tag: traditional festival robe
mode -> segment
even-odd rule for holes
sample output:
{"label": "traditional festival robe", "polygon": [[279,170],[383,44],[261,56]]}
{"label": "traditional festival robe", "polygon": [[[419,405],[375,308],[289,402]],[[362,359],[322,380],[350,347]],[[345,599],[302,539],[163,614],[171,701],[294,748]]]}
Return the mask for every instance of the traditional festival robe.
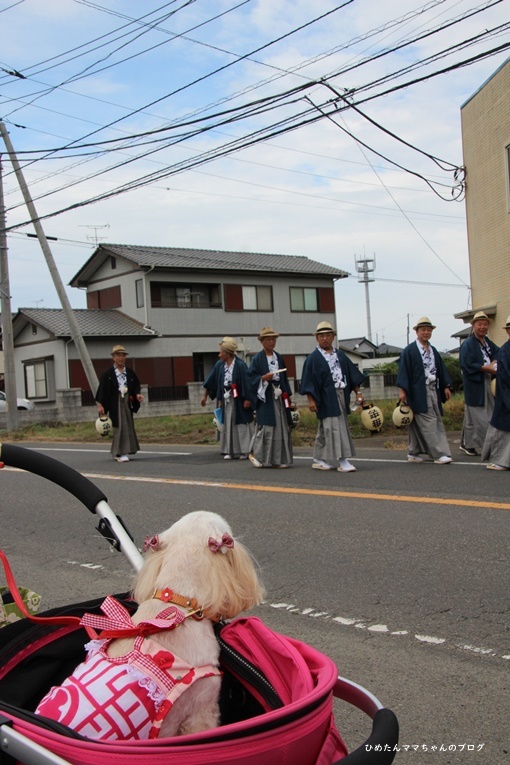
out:
{"label": "traditional festival robe", "polygon": [[489,461],[510,470],[510,339],[499,349],[496,378],[496,390],[494,410],[486,435],[481,456],[483,461]]}
{"label": "traditional festival robe", "polygon": [[[268,382],[265,401],[263,401],[256,395],[261,381],[261,377],[269,372],[268,358],[264,350],[256,354],[253,358],[248,371],[248,377],[250,386],[252,405],[256,411],[257,426],[262,425],[275,426],[274,397],[274,385],[272,381]],[[283,393],[290,397],[292,393],[286,372],[280,372],[278,384]],[[285,369],[285,362],[282,356],[274,350],[274,352],[278,360],[278,369]]]}
{"label": "traditional festival robe", "polygon": [[[106,414],[110,417],[113,427],[118,427],[119,423],[119,412],[118,401],[120,396],[117,376],[115,370],[115,366],[111,366],[101,375],[99,386],[94,400],[102,405]],[[136,397],[140,393],[141,389],[140,381],[134,371],[126,366],[125,369],[127,391],[126,395],[128,399],[130,412],[135,413],[139,411],[140,405]]]}
{"label": "traditional festival robe", "polygon": [[[317,419],[323,419],[330,417],[339,417],[341,413],[337,393],[329,366],[317,347],[306,359],[303,367],[300,388],[300,395],[312,395],[317,406]],[[341,350],[335,349],[343,374],[343,380],[346,386],[343,390],[345,401],[346,413],[350,411],[349,404],[351,391],[362,383],[365,377]]]}
{"label": "traditional festival robe", "polygon": [[[251,400],[250,393],[250,388],[248,380],[247,367],[244,361],[235,355],[235,359],[232,382],[236,387],[238,395],[234,400],[235,404],[236,424],[248,424],[253,422],[253,409],[244,409],[244,400]],[[221,408],[224,403],[224,361],[218,360],[204,383],[202,387],[206,389],[211,399],[216,398],[216,405]]]}
{"label": "traditional festival robe", "polygon": [[[481,367],[486,364],[482,350],[482,346],[474,334],[464,341],[460,348],[460,366],[462,372],[465,404],[468,406],[481,407],[485,407],[485,381],[487,377],[486,373],[481,371]],[[486,341],[489,347],[489,352],[491,360],[497,359],[499,347],[486,337]]]}
{"label": "traditional festival robe", "polygon": [[[399,367],[396,382],[396,386],[406,391],[407,402],[415,414],[424,414],[428,411],[426,380],[422,357],[416,343],[412,342],[404,349],[399,360]],[[451,386],[451,380],[440,354],[434,347],[430,346],[434,355],[436,374],[435,390],[437,395],[439,411],[442,415],[442,405],[446,400],[444,390]]]}
{"label": "traditional festival robe", "polygon": [[499,350],[497,363],[496,384],[496,390],[494,411],[491,420],[491,425],[500,430],[506,431],[510,431],[510,338]]}

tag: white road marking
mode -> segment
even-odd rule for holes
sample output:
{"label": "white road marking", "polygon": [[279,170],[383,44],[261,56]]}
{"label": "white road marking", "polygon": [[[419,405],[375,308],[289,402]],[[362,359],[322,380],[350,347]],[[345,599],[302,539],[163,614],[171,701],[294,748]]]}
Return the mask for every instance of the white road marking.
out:
{"label": "white road marking", "polygon": [[[110,454],[109,450],[94,448],[86,449],[86,448],[52,447],[27,447],[27,449],[44,452],[78,452],[96,454]],[[164,451],[158,451],[140,450],[137,454],[141,456],[150,455],[175,456],[193,456],[200,453],[198,452]],[[375,458],[356,457],[351,458],[353,462],[384,463],[402,463],[407,464],[407,458],[403,459]],[[487,463],[477,463],[466,461],[461,461],[454,459],[452,464],[481,467],[485,467]],[[312,455],[308,456],[294,455],[294,461],[298,460],[312,462]],[[424,460],[424,464],[434,464],[433,460]],[[135,457],[132,461],[136,461]]]}
{"label": "white road marking", "polygon": [[[348,458],[354,463],[360,462],[377,463],[407,464],[407,457],[404,459],[398,458],[394,459],[384,458],[366,458],[356,456],[356,457]],[[467,466],[485,467],[487,463],[476,463],[465,461],[461,461],[454,459],[451,464]],[[311,463],[313,458],[310,456],[301,456],[293,454],[294,461],[299,460],[307,461]],[[434,464],[433,460],[424,460],[423,464]]]}
{"label": "white road marking", "polygon": [[89,569],[96,570],[102,569],[105,567],[101,564],[85,563],[81,563],[77,561],[74,561],[70,560],[66,562],[71,565],[74,565]]}
{"label": "white road marking", "polygon": [[[396,630],[392,631],[387,625],[381,624],[374,624],[367,626],[367,623],[356,618],[341,616],[332,616],[328,612],[317,611],[312,607],[307,607],[303,608],[291,603],[279,602],[271,603],[266,601],[265,604],[274,609],[285,610],[291,613],[306,617],[319,618],[331,621],[343,626],[352,627],[362,630],[390,635],[396,637],[406,636],[413,634],[408,630]],[[462,651],[471,652],[490,657],[499,658],[506,660],[510,660],[510,655],[504,654],[499,655],[496,651],[490,648],[480,647],[465,643],[460,643],[454,642],[453,647]],[[413,637],[417,641],[431,645],[448,645],[449,641],[445,638],[430,635],[414,634]]]}
{"label": "white road marking", "polygon": [[[45,452],[67,452],[71,453],[78,452],[96,454],[103,454],[107,455],[111,454],[109,450],[107,451],[103,449],[95,448],[86,449],[82,448],[47,447],[46,447],[27,447],[31,450]],[[142,456],[147,455],[181,456],[193,456],[194,452],[182,452],[174,451],[170,452],[162,451],[154,451],[140,450],[137,454]],[[136,462],[136,457],[132,459]]]}

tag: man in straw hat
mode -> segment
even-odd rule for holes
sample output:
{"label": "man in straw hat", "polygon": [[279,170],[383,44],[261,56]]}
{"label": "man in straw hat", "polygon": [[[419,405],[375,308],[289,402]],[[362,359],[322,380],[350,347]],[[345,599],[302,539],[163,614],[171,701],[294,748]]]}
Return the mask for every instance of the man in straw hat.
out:
{"label": "man in straw hat", "polygon": [[246,363],[236,355],[237,345],[236,341],[230,336],[225,336],[219,343],[219,358],[203,385],[205,392],[200,404],[205,407],[208,397],[216,400],[216,406],[222,410],[222,427],[220,433],[220,450],[226,460],[237,458],[247,460],[253,431],[253,413],[251,405]]}
{"label": "man in straw hat", "polygon": [[260,332],[258,338],[263,348],[253,357],[248,372],[251,389],[252,401],[256,411],[256,426],[249,457],[255,468],[265,467],[286,468],[290,466],[293,460],[290,421],[291,389],[288,381],[285,360],[275,349],[278,335],[271,327],[264,327]]}
{"label": "man in straw hat", "polygon": [[504,327],[509,338],[499,350],[496,368],[496,386],[494,410],[487,431],[482,451],[482,460],[491,460],[486,467],[492,470],[510,470],[510,314]]}
{"label": "man in straw hat", "polygon": [[460,363],[463,379],[465,406],[460,448],[464,453],[470,456],[477,456],[482,448],[489,423],[494,407],[494,398],[491,388],[491,380],[495,374],[495,369],[494,365],[499,348],[487,336],[491,319],[482,311],[477,311],[471,321],[472,333],[462,344],[460,350]]}
{"label": "man in straw hat", "polygon": [[301,394],[307,395],[310,411],[316,413],[318,420],[318,428],[315,443],[312,469],[331,470],[336,469],[340,472],[353,472],[357,469],[350,463],[348,458],[354,456],[355,450],[348,424],[347,416],[350,410],[349,406],[351,391],[359,392],[359,388],[365,377],[342,351],[334,348],[335,330],[329,322],[323,321],[318,324],[315,333],[317,347],[307,358],[303,367],[300,389]]}
{"label": "man in straw hat", "polygon": [[113,366],[108,368],[101,377],[98,389],[95,398],[99,416],[109,415],[113,428],[113,437],[111,451],[113,458],[122,463],[129,461],[128,454],[134,454],[140,449],[134,425],[133,413],[137,413],[144,398],[141,394],[141,387],[139,379],[133,370],[126,366],[126,358],[128,354],[123,345],[117,344],[113,348],[111,354],[113,361]]}
{"label": "man in straw hat", "polygon": [[416,341],[408,345],[403,351],[399,360],[399,367],[396,384],[400,389],[400,400],[409,404],[415,416],[409,427],[408,462],[423,463],[422,454],[429,455],[436,464],[447,464],[452,462],[450,450],[442,420],[442,406],[451,396],[451,380],[439,352],[429,342],[435,327],[427,316],[420,318],[414,327],[417,337]]}

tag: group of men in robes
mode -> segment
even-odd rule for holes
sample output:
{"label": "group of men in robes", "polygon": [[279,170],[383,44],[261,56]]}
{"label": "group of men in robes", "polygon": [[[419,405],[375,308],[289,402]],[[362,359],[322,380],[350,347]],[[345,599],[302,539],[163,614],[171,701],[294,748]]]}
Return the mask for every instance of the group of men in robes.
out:
{"label": "group of men in robes", "polygon": [[[219,359],[203,385],[205,391],[201,402],[204,407],[208,398],[215,399],[221,417],[220,449],[225,459],[249,459],[254,467],[289,467],[292,463],[292,394],[284,358],[275,350],[279,334],[270,327],[263,327],[258,337],[262,347],[248,366],[236,353],[238,343],[231,337],[224,337],[219,344]],[[460,363],[463,379],[465,407],[460,449],[468,456],[480,456],[490,470],[510,470],[510,317],[504,327],[509,339],[500,349],[487,335],[492,320],[480,310],[471,319],[472,332],[460,347]],[[356,454],[348,423],[351,395],[354,391],[358,407],[365,402],[360,387],[366,378],[341,349],[335,347],[335,330],[329,322],[321,321],[315,331],[316,347],[304,361],[299,392],[307,397],[309,409],[316,414],[318,425],[313,454],[312,469],[356,472],[350,460]],[[417,338],[402,351],[396,382],[400,400],[410,406],[414,415],[409,427],[408,462],[422,463],[427,456],[440,465],[451,464],[452,458],[442,418],[442,405],[451,398],[452,383],[441,355],[430,342],[435,325],[424,315],[413,328]],[[126,365],[127,351],[117,344],[112,351],[113,364],[102,376],[96,399],[99,415],[110,414],[113,426],[112,456],[122,462],[139,449],[132,417],[143,401],[138,378]]]}
{"label": "group of men in robes", "polygon": [[[225,459],[248,457],[255,468],[271,467],[286,468],[293,463],[291,432],[292,428],[291,391],[284,359],[275,349],[278,334],[270,327],[264,327],[258,337],[263,349],[253,357],[249,367],[236,354],[237,346],[233,338],[225,337],[220,343],[219,360],[203,384],[205,391],[201,402],[204,407],[208,398],[215,399],[217,407],[224,412],[230,409],[231,415],[221,414],[220,449]],[[351,392],[358,394],[360,404],[365,400],[358,391],[365,377],[342,351],[334,348],[335,330],[329,322],[320,322],[316,330],[317,347],[307,358],[303,367],[300,392],[307,396],[310,409],[317,414],[318,426],[312,467],[321,470],[337,470],[341,472],[353,472],[357,469],[348,460],[356,453],[347,422]],[[234,384],[237,407],[229,405]],[[226,382],[230,367],[234,369],[231,383]],[[256,426],[252,424],[256,412]]]}
{"label": "group of men in robes", "polygon": [[[465,404],[460,450],[469,456],[480,456],[489,470],[509,470],[510,464],[510,339],[500,349],[487,335],[491,320],[483,311],[478,311],[471,320],[472,332],[460,347],[460,364],[463,381]],[[435,327],[427,317],[422,317],[414,327],[417,335],[416,341],[408,345],[401,354],[396,384],[399,388],[400,401],[406,401],[413,410],[414,418],[409,427],[408,462],[423,463],[425,455],[431,457],[436,464],[448,464],[453,462],[442,419],[442,404],[451,398],[451,380],[440,354],[429,342]],[[510,337],[510,315],[504,328]]]}
{"label": "group of men in robes", "polygon": [[[220,437],[220,447],[226,459],[236,456],[249,459],[255,467],[289,467],[292,463],[291,421],[289,415],[291,391],[284,359],[275,349],[278,333],[265,326],[258,335],[263,349],[254,356],[249,367],[235,355],[235,340],[225,337],[220,344],[220,359],[204,384],[205,394],[201,404],[205,405],[208,395],[216,398],[218,407],[228,407],[229,392],[224,379],[227,367],[222,360],[222,348],[228,347],[237,365],[238,384],[237,419],[230,417],[227,429]],[[464,384],[465,412],[460,449],[467,455],[491,459],[486,468],[496,470],[510,469],[510,340],[500,349],[487,337],[490,321],[484,312],[477,312],[471,321],[472,333],[461,346],[460,361]],[[356,454],[348,423],[352,393],[356,394],[358,406],[365,402],[360,387],[366,378],[342,350],[335,348],[335,330],[329,322],[321,321],[315,331],[316,347],[304,361],[299,392],[307,397],[309,409],[317,415],[318,425],[311,467],[318,470],[357,471],[350,459]],[[409,432],[407,461],[421,464],[429,457],[435,464],[446,465],[453,461],[442,418],[442,406],[452,396],[452,382],[440,353],[430,342],[435,325],[425,315],[415,324],[416,339],[405,348],[400,357],[396,383],[401,401],[407,403],[414,413]],[[243,433],[235,439],[230,434],[234,426]],[[231,453],[231,443],[237,443],[240,454]],[[510,338],[510,316],[505,327]],[[497,380],[495,395],[491,383]]]}

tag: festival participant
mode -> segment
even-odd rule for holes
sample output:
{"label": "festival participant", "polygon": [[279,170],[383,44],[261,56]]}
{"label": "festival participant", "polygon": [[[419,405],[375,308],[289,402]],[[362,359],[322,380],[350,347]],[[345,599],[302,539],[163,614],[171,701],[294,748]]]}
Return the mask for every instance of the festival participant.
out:
{"label": "festival participant", "polygon": [[113,433],[111,452],[114,459],[122,463],[129,461],[128,454],[135,454],[139,449],[139,444],[134,425],[133,414],[139,411],[140,405],[144,398],[141,394],[141,387],[139,379],[133,370],[126,366],[126,358],[128,354],[123,345],[115,345],[112,350],[113,366],[108,368],[101,377],[98,389],[95,398],[99,416],[108,415],[112,421]]}
{"label": "festival participant", "polygon": [[237,344],[232,337],[225,336],[219,344],[219,358],[203,385],[205,392],[200,404],[205,407],[208,397],[216,400],[216,406],[222,410],[222,425],[220,435],[220,450],[226,460],[237,458],[247,460],[253,431],[253,411],[251,405],[247,372],[247,367],[244,361],[236,355]]}
{"label": "festival participant", "polygon": [[267,467],[286,468],[293,463],[290,421],[291,388],[288,381],[285,362],[282,356],[275,350],[278,334],[270,327],[264,327],[258,337],[263,349],[253,357],[248,372],[253,404],[256,412],[256,426],[249,458],[255,468]]}
{"label": "festival participant", "polygon": [[429,342],[435,327],[428,317],[423,316],[413,328],[418,338],[403,350],[400,358],[396,386],[400,388],[400,400],[410,406],[415,416],[409,427],[408,461],[418,463],[424,462],[422,455],[428,455],[438,464],[447,464],[452,462],[450,451],[442,418],[442,406],[451,396],[451,380],[439,352]]}
{"label": "festival participant", "polygon": [[359,393],[359,388],[365,377],[342,351],[334,348],[335,330],[329,322],[323,321],[318,324],[315,334],[317,347],[306,359],[303,367],[300,388],[300,394],[307,395],[310,411],[316,413],[318,420],[318,428],[315,443],[312,468],[322,470],[332,470],[336,469],[340,472],[353,472],[357,469],[347,459],[355,455],[355,450],[348,423],[349,404],[351,391],[358,393],[360,404],[365,400]]}
{"label": "festival participant", "polygon": [[460,350],[460,366],[462,371],[465,406],[460,448],[464,453],[470,456],[477,456],[481,451],[494,407],[494,397],[491,390],[491,380],[495,373],[495,362],[499,348],[487,336],[491,319],[482,311],[478,311],[471,321],[472,333],[462,344]]}
{"label": "festival participant", "polygon": [[504,327],[509,338],[499,350],[496,369],[496,388],[494,409],[484,442],[481,456],[483,461],[491,460],[486,467],[491,470],[510,470],[510,314]]}

